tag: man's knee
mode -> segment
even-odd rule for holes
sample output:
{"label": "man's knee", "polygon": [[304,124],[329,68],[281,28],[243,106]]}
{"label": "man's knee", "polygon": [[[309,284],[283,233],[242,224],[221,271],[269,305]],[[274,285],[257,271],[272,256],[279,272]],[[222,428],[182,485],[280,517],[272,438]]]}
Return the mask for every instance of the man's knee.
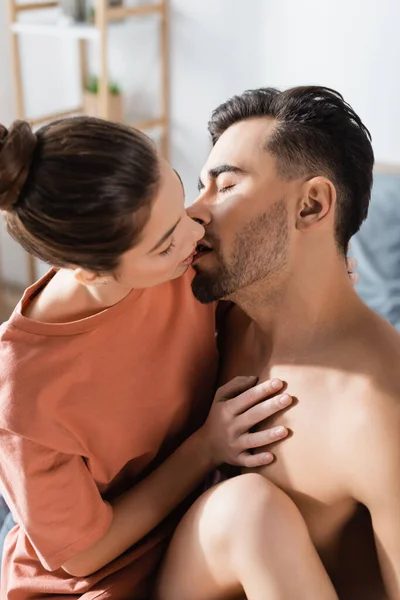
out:
{"label": "man's knee", "polygon": [[249,541],[257,536],[257,532],[270,535],[279,534],[279,529],[292,527],[297,531],[304,531],[305,525],[300,512],[289,496],[264,477],[255,473],[248,473],[226,481],[210,491],[210,495],[205,503],[202,520],[204,529],[210,541],[215,549],[225,550],[228,545],[241,539]]}
{"label": "man's knee", "polygon": [[249,474],[241,475],[226,481],[213,488],[206,494],[199,523],[200,529],[204,534],[204,539],[208,539],[214,550],[225,551],[228,544],[243,532],[253,525],[257,526],[267,516],[269,512],[273,511],[284,494],[261,475],[251,473]]}
{"label": "man's knee", "polygon": [[241,475],[222,483],[218,492],[218,497],[216,494],[216,499],[226,507],[229,506],[228,514],[237,520],[240,515],[244,514],[248,514],[262,510],[263,511],[269,506],[277,501],[277,495],[281,491],[269,481],[259,474],[252,473]]}

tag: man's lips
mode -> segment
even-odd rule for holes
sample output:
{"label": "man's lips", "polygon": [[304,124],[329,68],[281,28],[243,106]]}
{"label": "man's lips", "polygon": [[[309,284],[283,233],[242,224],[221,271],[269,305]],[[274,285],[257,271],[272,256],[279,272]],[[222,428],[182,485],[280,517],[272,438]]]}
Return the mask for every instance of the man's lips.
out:
{"label": "man's lips", "polygon": [[196,252],[204,252],[213,250],[211,245],[208,241],[204,240],[202,240],[197,244],[196,248]]}
{"label": "man's lips", "polygon": [[213,251],[213,250],[209,243],[205,241],[202,240],[202,241],[198,243],[196,248],[196,252],[194,256],[193,263],[197,262],[199,260],[204,256],[209,253]]}

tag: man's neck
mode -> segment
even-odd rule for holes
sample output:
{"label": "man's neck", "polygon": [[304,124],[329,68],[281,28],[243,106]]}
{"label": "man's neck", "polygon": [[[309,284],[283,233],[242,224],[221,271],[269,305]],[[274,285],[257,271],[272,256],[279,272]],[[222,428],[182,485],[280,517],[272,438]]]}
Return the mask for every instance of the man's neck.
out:
{"label": "man's neck", "polygon": [[292,269],[284,274],[284,281],[272,283],[268,280],[258,282],[250,288],[237,294],[233,300],[253,321],[252,326],[255,343],[263,344],[276,357],[301,354],[316,351],[335,339],[344,331],[348,331],[365,313],[366,308],[355,292],[347,272],[345,261],[335,253],[324,253],[311,253],[296,262]]}

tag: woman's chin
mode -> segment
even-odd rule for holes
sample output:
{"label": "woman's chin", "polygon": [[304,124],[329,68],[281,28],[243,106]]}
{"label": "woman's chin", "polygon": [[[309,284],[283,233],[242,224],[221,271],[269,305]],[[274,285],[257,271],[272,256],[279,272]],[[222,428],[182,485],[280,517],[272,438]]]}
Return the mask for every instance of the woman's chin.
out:
{"label": "woman's chin", "polygon": [[187,271],[191,268],[191,264],[187,264],[187,265],[180,264],[177,268],[173,277],[171,278],[174,279],[178,278],[180,277],[187,273]]}

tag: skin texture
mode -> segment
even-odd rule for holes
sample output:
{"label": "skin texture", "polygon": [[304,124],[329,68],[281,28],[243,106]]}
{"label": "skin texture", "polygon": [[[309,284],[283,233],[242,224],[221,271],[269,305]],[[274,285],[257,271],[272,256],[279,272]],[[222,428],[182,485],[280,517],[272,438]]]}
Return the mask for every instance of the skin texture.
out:
{"label": "skin texture", "polygon": [[[348,277],[345,258],[337,248],[334,233],[337,192],[333,183],[324,176],[285,179],[279,175],[275,159],[262,147],[276,125],[268,118],[248,119],[229,128],[216,143],[201,174],[201,194],[188,212],[206,228],[204,241],[212,251],[200,254],[193,264],[197,274],[192,288],[202,302],[224,297],[237,305],[228,312],[220,337],[222,352],[221,383],[240,373],[255,373],[261,380],[279,375],[285,381],[296,400],[292,408],[266,421],[260,428],[282,423],[292,434],[286,441],[275,446],[276,461],[268,467],[249,470],[265,476],[287,495],[303,518],[310,537],[341,599],[398,600],[400,596],[400,415],[398,366],[400,358],[400,336],[391,326],[366,307],[357,296]],[[169,595],[161,592],[159,598],[203,598],[186,586],[187,596],[174,595],[182,584],[194,587],[197,580],[209,593],[208,598],[237,598],[225,579],[224,586],[215,582],[218,563],[224,569],[226,554],[207,571],[187,550],[190,539],[198,538],[204,507],[201,500],[186,517],[173,542],[159,585],[168,582]],[[262,517],[256,530],[263,532],[265,569],[269,558],[305,542],[294,526],[289,542],[285,542],[283,518],[277,531]],[[289,559],[284,570],[277,569],[281,584],[267,596],[258,596],[254,589],[249,598],[293,599],[300,597],[284,586],[299,572]],[[205,548],[214,531],[212,525],[201,531],[200,547]],[[237,525],[238,511],[226,525],[226,538]],[[318,581],[318,565],[310,559],[305,568],[314,570],[313,581]],[[308,598],[324,598],[310,587]],[[189,584],[182,573],[192,572]],[[242,507],[253,498],[250,490]],[[255,537],[252,549],[259,548]]]}

